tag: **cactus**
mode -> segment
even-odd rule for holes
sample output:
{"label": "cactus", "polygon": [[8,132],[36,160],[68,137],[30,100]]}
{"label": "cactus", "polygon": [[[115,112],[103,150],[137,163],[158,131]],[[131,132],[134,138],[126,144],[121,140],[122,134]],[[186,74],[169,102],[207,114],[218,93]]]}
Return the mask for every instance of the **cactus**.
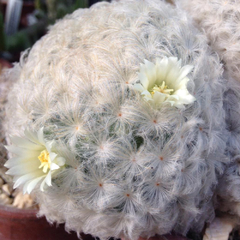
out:
{"label": "cactus", "polygon": [[176,4],[180,7],[186,10],[190,16],[194,19],[195,25],[205,32],[213,49],[217,52],[223,61],[230,77],[232,77],[240,81],[240,52],[239,54],[240,42],[239,38],[240,30],[240,2],[237,0],[217,0],[211,1],[203,0],[205,1],[199,0],[194,1],[188,0],[175,0]]}
{"label": "cactus", "polygon": [[30,51],[23,54],[20,63],[15,66],[20,73],[17,81],[9,95],[6,109],[5,130],[10,139],[8,148],[10,153],[18,155],[7,161],[8,173],[14,176],[15,186],[35,195],[40,207],[39,215],[45,215],[49,222],[64,222],[67,230],[89,233],[102,239],[111,237],[133,239],[174,231],[185,235],[189,229],[201,230],[206,222],[210,221],[214,218],[213,195],[219,178],[223,173],[229,159],[225,154],[227,133],[223,103],[226,81],[222,76],[223,70],[217,55],[212,52],[208,46],[206,37],[193,26],[184,12],[165,3],[154,0],[128,1],[98,3],[89,9],[80,9],[69,15],[52,26],[48,34],[36,43]]}
{"label": "cactus", "polygon": [[225,0],[209,1],[199,1],[179,0],[175,0],[176,3],[179,8],[185,9],[194,20],[194,24],[204,32],[208,38],[209,43],[212,47],[219,55],[224,65],[224,74],[228,80],[227,86],[228,90],[224,94],[224,106],[226,118],[226,128],[228,133],[226,154],[231,160],[231,163],[228,165],[224,174],[220,181],[216,191],[217,201],[216,207],[218,212],[224,212],[227,221],[228,217],[226,214],[230,214],[230,218],[235,218],[238,225],[240,214],[239,209],[240,197],[239,192],[240,188],[239,173],[240,175],[239,163],[240,136],[239,131],[240,126],[239,122],[240,114],[240,90],[239,86],[240,76],[240,56],[239,52],[240,42],[239,38],[240,30],[239,20],[240,12],[240,2],[235,0],[223,1]]}

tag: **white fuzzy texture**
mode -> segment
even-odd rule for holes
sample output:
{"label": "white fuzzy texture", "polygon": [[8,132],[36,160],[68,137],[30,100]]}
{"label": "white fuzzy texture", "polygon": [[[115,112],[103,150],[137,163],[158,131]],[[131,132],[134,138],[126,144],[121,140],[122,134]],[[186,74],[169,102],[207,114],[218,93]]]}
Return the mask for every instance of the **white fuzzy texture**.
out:
{"label": "white fuzzy texture", "polygon": [[[185,235],[190,228],[201,230],[205,222],[211,221],[214,216],[214,209],[212,201],[213,192],[228,160],[225,155],[227,136],[223,98],[226,86],[221,76],[222,67],[217,56],[210,51],[205,37],[192,26],[183,12],[156,0],[129,0],[110,3],[98,3],[90,9],[78,10],[52,26],[48,34],[35,44],[29,53],[24,55],[20,63],[21,71],[17,82],[9,94],[5,127],[7,134],[23,136],[26,128],[36,133],[44,126],[44,138],[48,141],[55,140],[71,152],[72,163],[52,179],[52,185],[43,192],[37,187],[33,190],[40,205],[40,215],[45,215],[49,221],[65,222],[67,230],[83,231],[104,239],[110,237],[136,239],[140,236],[147,237],[157,234],[164,234],[173,230]],[[188,71],[186,90],[196,100],[179,108],[167,103],[156,109],[144,99],[140,92],[134,90],[134,84],[140,81],[138,73],[145,60],[153,63],[166,57],[181,59],[181,66],[193,66],[192,72]],[[70,155],[63,151],[56,153],[67,159]]]}
{"label": "white fuzzy texture", "polygon": [[231,160],[231,163],[227,167],[225,172],[220,181],[216,191],[218,200],[218,204],[217,205],[218,211],[226,212],[237,217],[237,222],[239,225],[240,211],[240,177],[239,179],[240,171],[240,115],[240,84],[236,80],[229,78],[228,85],[227,83],[228,89],[224,95],[224,107],[226,114],[226,125],[228,133],[227,146],[226,153]]}
{"label": "white fuzzy texture", "polygon": [[240,81],[240,38],[239,40],[240,32],[240,1],[238,0],[175,0],[178,6],[182,7],[187,11],[189,15],[193,17],[195,23],[199,28],[205,32],[209,40],[209,43],[213,48],[220,56],[223,61],[224,61],[226,68],[231,76]]}
{"label": "white fuzzy texture", "polygon": [[[5,69],[4,68],[0,75],[0,166],[3,166],[7,156],[7,151],[4,145],[5,143],[6,145],[6,136],[4,128],[4,119],[6,114],[5,110],[5,106],[7,101],[7,95],[11,88],[13,84],[17,79],[20,73],[21,69],[19,66],[15,66],[13,71],[9,70],[9,69],[5,71]],[[19,70],[19,71],[17,70],[18,68]]]}
{"label": "white fuzzy texture", "polygon": [[240,209],[240,182],[239,178],[240,172],[240,108],[240,86],[238,82],[240,81],[240,23],[240,0],[235,0],[175,0],[178,7],[186,10],[189,15],[193,18],[195,25],[205,33],[208,38],[209,43],[218,54],[223,61],[225,70],[224,74],[228,79],[227,90],[224,94],[224,108],[226,113],[227,135],[227,145],[226,154],[231,160],[231,161],[219,183],[216,194],[218,199],[216,207],[218,211],[227,212],[238,217],[238,223],[239,225]]}

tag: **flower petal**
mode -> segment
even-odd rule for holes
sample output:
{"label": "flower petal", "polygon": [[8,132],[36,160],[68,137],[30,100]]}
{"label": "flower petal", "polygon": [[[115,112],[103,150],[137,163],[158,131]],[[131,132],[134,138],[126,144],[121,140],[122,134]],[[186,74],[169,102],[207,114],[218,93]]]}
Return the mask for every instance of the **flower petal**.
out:
{"label": "flower petal", "polygon": [[6,161],[6,163],[4,165],[5,167],[10,168],[13,166],[21,164],[26,162],[31,161],[34,159],[36,159],[30,156],[31,157],[24,157],[24,158],[20,156],[17,157],[14,157]]}
{"label": "flower petal", "polygon": [[168,58],[164,57],[161,61],[159,58],[157,58],[156,63],[156,72],[157,70],[156,79],[156,83],[157,85],[161,85],[164,80],[165,82],[166,75],[169,69],[168,68]]}
{"label": "flower petal", "polygon": [[20,147],[14,146],[6,146],[6,149],[10,152],[16,154],[18,156],[22,156],[27,155],[25,156],[31,157],[29,156],[33,157],[37,155],[38,155],[39,151],[34,150],[24,149]]}
{"label": "flower petal", "polygon": [[50,142],[45,142],[45,146],[48,152],[50,153],[54,143],[54,141],[48,141]]}
{"label": "flower petal", "polygon": [[147,77],[144,72],[141,72],[137,75],[139,75],[140,82],[143,87],[143,88],[147,89],[149,85],[149,81]]}
{"label": "flower petal", "polygon": [[42,128],[37,132],[38,140],[40,143],[45,145],[44,137],[43,132],[43,128]]}
{"label": "flower petal", "polygon": [[175,93],[178,97],[179,95],[179,99],[177,104],[189,104],[195,101],[197,99],[194,96],[189,93],[187,89],[180,89],[175,92]]}
{"label": "flower petal", "polygon": [[145,89],[142,84],[137,83],[133,85],[133,88],[137,91],[141,92],[145,90]]}
{"label": "flower petal", "polygon": [[24,133],[25,136],[28,140],[40,145],[41,145],[43,144],[39,142],[37,135],[38,134],[29,130],[25,130]]}
{"label": "flower petal", "polygon": [[40,186],[40,190],[43,191],[44,191],[45,184],[49,185],[47,186],[52,186],[51,181],[51,171],[49,171],[49,172],[45,178],[42,182]]}
{"label": "flower petal", "polygon": [[60,168],[57,164],[53,163],[51,165],[51,169],[52,171]]}
{"label": "flower petal", "polygon": [[22,148],[32,150],[36,150],[38,151],[42,149],[43,147],[43,146],[31,141],[27,139],[22,138],[17,136],[11,136],[10,139],[13,144],[14,145],[15,145]]}
{"label": "flower petal", "polygon": [[54,160],[57,156],[57,154],[53,152],[50,152],[49,155],[51,161],[55,161]]}
{"label": "flower petal", "polygon": [[66,162],[66,159],[62,157],[57,157],[55,161],[58,166],[64,166]]}
{"label": "flower petal", "polygon": [[176,81],[176,82],[180,82],[178,81],[184,78],[192,71],[193,67],[192,65],[185,65],[185,66],[181,68],[179,75]]}
{"label": "flower petal", "polygon": [[154,102],[158,104],[164,102],[164,101],[166,98],[167,97],[166,94],[159,92],[155,92],[153,96],[153,98]]}
{"label": "flower petal", "polygon": [[39,163],[36,161],[28,161],[30,162],[26,162],[15,166],[9,169],[6,173],[6,174],[13,175],[23,175],[37,170],[39,166]]}
{"label": "flower petal", "polygon": [[152,100],[152,96],[150,92],[146,90],[142,92],[141,95],[144,95],[144,98],[147,100]]}
{"label": "flower petal", "polygon": [[166,85],[170,88],[174,88],[175,89],[176,85],[175,87],[176,79],[178,79],[179,73],[179,69],[175,68],[177,67],[172,67],[167,74],[165,78]]}
{"label": "flower petal", "polygon": [[50,170],[45,179],[45,181],[48,186],[52,186],[51,179],[51,172]]}
{"label": "flower petal", "polygon": [[42,176],[42,172],[38,170],[37,171],[26,174],[17,178],[15,181],[13,188],[17,188],[18,187],[24,183],[28,181],[37,177],[38,177]]}
{"label": "flower petal", "polygon": [[[140,80],[143,85],[146,89],[148,88],[152,88],[154,85],[156,81],[156,75],[155,64],[145,59],[144,62],[145,63],[142,67],[140,71]],[[146,87],[142,82],[147,83],[148,83]]]}
{"label": "flower petal", "polygon": [[27,184],[27,185],[26,191],[29,195],[31,192],[35,187],[38,183],[39,182],[44,178],[44,176],[40,176],[40,177],[34,179]]}

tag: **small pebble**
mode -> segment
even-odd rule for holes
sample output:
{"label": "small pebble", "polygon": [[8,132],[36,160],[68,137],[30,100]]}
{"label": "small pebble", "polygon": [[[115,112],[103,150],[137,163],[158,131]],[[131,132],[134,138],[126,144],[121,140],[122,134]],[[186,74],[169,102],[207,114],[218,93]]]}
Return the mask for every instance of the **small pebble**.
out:
{"label": "small pebble", "polygon": [[13,190],[13,184],[12,177],[9,175],[8,175],[5,173],[7,169],[4,167],[0,167],[0,204],[11,205],[14,207],[22,209],[30,208],[35,209],[37,208],[37,206],[34,201],[30,196],[31,195],[25,194],[25,195],[21,192],[17,190]]}
{"label": "small pebble", "polygon": [[14,199],[13,206],[21,209],[25,208],[29,208],[33,207],[34,202],[30,196],[29,194],[23,194],[22,192],[18,192],[15,198]]}
{"label": "small pebble", "polygon": [[1,189],[4,183],[4,180],[0,177],[0,187]]}
{"label": "small pebble", "polygon": [[16,197],[19,192],[18,190],[14,189],[12,193],[12,197]]}
{"label": "small pebble", "polygon": [[215,218],[211,224],[206,228],[205,233],[203,237],[203,240],[228,240],[230,234],[234,227],[235,223],[228,218]]}
{"label": "small pebble", "polygon": [[12,194],[13,188],[9,186],[11,185],[8,184],[4,184],[2,187],[2,189],[4,192],[5,193],[9,196]]}
{"label": "small pebble", "polygon": [[6,173],[6,168],[0,168],[0,174],[1,178],[5,181],[3,182],[10,183],[12,182],[12,177],[11,176],[6,174],[5,171]]}
{"label": "small pebble", "polygon": [[0,194],[0,202],[3,204],[7,204],[5,205],[9,204],[13,204],[12,203],[13,200],[10,198],[4,193]]}

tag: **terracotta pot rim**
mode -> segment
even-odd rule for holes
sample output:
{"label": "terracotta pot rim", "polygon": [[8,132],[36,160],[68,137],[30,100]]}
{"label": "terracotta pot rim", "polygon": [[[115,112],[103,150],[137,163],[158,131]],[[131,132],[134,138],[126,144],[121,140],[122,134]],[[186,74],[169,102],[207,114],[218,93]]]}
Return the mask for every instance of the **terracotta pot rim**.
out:
{"label": "terracotta pot rim", "polygon": [[[57,224],[50,224],[47,222],[45,217],[38,218],[36,215],[38,210],[34,209],[18,209],[13,207],[0,204],[0,240],[17,240],[21,239],[36,240],[48,239],[55,240],[67,240],[65,239],[74,240],[79,240],[76,234],[74,233],[70,235],[65,230],[63,224],[55,225]],[[84,240],[95,240],[88,238]]]}
{"label": "terracotta pot rim", "polygon": [[0,204],[0,217],[4,217],[2,216],[8,217],[14,219],[24,218],[35,219],[37,220],[38,219],[37,216],[36,217],[38,211],[35,209],[19,209],[15,207],[8,206],[6,205]]}
{"label": "terracotta pot rim", "polygon": [[6,67],[4,68],[9,68],[13,67],[13,64],[5,59],[0,57],[0,64],[2,68]]}

